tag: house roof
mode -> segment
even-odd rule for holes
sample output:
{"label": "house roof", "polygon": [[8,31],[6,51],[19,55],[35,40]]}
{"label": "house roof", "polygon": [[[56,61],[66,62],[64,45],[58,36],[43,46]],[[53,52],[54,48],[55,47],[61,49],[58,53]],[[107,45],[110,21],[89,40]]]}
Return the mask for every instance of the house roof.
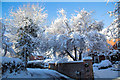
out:
{"label": "house roof", "polygon": [[107,40],[107,43],[113,46],[119,41],[120,41],[120,37],[119,39],[115,39]]}

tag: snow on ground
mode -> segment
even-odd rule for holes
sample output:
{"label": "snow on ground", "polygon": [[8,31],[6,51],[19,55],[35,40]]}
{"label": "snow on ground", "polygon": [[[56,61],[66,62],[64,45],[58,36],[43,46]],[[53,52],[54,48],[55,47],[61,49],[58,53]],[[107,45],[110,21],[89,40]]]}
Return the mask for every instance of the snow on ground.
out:
{"label": "snow on ground", "polygon": [[8,73],[6,73],[1,77],[6,78],[44,78],[57,79],[65,79],[66,78],[67,80],[68,77],[54,70],[45,69],[33,68],[27,68],[27,71],[22,71],[19,73],[10,73],[12,74]]}
{"label": "snow on ground", "polygon": [[7,72],[1,76],[3,77],[1,78],[31,78],[31,74],[28,72],[24,71],[20,71],[20,73],[15,72],[17,73],[14,72],[12,73]]}
{"label": "snow on ground", "polygon": [[[19,72],[15,73],[10,73],[12,74],[8,73],[5,73],[3,76],[3,78],[47,78],[55,79],[59,79],[63,78],[61,79],[66,78],[66,79],[70,78],[54,70],[45,69],[33,68],[27,68],[27,71],[21,71],[18,73]],[[113,67],[106,69],[100,69],[100,71],[97,67],[93,67],[94,77],[95,78],[97,78],[95,80],[99,78],[113,78],[114,79],[118,77],[118,71],[113,71],[114,68]]]}
{"label": "snow on ground", "polygon": [[[108,60],[104,60],[100,63],[94,63],[93,66],[94,78],[113,78],[113,79],[118,77],[118,72],[120,72],[120,71],[116,71],[118,70],[118,65],[116,64],[112,65],[112,63]],[[105,69],[100,69],[103,67],[107,68]],[[110,68],[110,66],[111,66],[111,67]]]}
{"label": "snow on ground", "polygon": [[[18,72],[20,71],[17,72],[9,73],[9,69],[5,74],[2,75],[3,78],[49,78],[56,79],[67,78],[68,80],[68,77],[54,70],[45,69],[35,68],[27,68],[27,71],[22,71]],[[97,78],[95,79],[100,78],[117,78],[118,76],[118,72],[120,73],[120,71],[114,71],[115,70],[119,67],[116,67],[117,65],[114,67],[109,61],[105,60],[103,61],[102,62],[98,64],[94,64],[93,66],[94,78]],[[13,62],[14,60],[17,64],[17,62],[21,62],[21,60],[16,58],[10,58],[4,57],[3,59],[2,57],[3,62],[9,62],[7,61]],[[112,67],[105,69],[99,69],[99,67],[105,67],[110,65],[112,65]],[[47,60],[43,62],[47,62],[51,61],[52,60]],[[41,62],[43,61],[35,61],[36,62]],[[31,62],[29,63],[35,62],[33,61],[29,61]]]}
{"label": "snow on ground", "polygon": [[118,71],[113,71],[114,68],[113,67],[106,69],[100,69],[100,71],[97,67],[93,67],[94,77],[95,78],[117,78],[118,76]]}
{"label": "snow on ground", "polygon": [[69,78],[68,77],[54,70],[44,69],[37,69],[30,68],[26,69],[32,74],[32,77],[37,78],[63,78],[61,77],[65,78]]}

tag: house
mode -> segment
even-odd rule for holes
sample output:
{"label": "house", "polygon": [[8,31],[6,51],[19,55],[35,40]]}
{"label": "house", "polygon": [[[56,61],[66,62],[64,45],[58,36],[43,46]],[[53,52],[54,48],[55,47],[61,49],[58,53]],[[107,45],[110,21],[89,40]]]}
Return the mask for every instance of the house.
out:
{"label": "house", "polygon": [[42,56],[34,56],[32,54],[29,58],[29,60],[44,60],[44,57]]}
{"label": "house", "polygon": [[43,55],[39,54],[36,53],[35,55],[35,53],[29,56],[29,58],[30,62],[32,60],[44,60],[45,58]]}
{"label": "house", "polygon": [[93,61],[92,59],[92,63],[99,63],[103,60],[107,59],[107,56],[104,55],[104,52],[99,53],[96,51],[91,51],[88,55],[92,57]]}
{"label": "house", "polygon": [[[114,39],[116,40],[112,39],[111,40],[107,40],[108,45],[109,44],[111,44],[107,47],[111,50],[109,51],[98,53],[97,51],[93,51],[87,50],[90,51],[88,55],[92,57],[93,61],[91,62],[96,63],[98,63],[102,61],[102,60],[109,59],[110,61],[119,60],[120,56],[119,52],[120,50],[120,39]],[[103,54],[106,53],[106,55]],[[109,55],[109,56],[108,57],[108,55]],[[116,58],[115,59],[115,57],[116,57]]]}
{"label": "house", "polygon": [[120,38],[116,39],[106,40],[108,41],[106,42],[112,46],[107,46],[111,49],[119,50],[120,52]]}

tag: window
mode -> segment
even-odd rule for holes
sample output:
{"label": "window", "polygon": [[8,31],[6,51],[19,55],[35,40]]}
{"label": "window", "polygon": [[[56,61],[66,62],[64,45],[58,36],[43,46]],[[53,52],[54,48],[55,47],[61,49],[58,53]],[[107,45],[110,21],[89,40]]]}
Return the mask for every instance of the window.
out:
{"label": "window", "polygon": [[118,49],[120,49],[120,41],[118,41],[117,44]]}

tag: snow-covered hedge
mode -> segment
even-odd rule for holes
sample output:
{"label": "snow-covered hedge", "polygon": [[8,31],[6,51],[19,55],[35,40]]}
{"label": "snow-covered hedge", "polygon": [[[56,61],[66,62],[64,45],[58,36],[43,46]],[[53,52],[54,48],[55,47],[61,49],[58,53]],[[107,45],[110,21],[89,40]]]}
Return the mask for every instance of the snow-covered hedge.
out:
{"label": "snow-covered hedge", "polygon": [[43,64],[42,66],[43,62],[43,60],[34,60],[32,61],[28,61],[27,66],[27,68],[43,68]]}
{"label": "snow-covered hedge", "polygon": [[52,59],[38,60],[28,61],[27,66],[29,68],[48,68],[50,62],[51,63],[58,63],[67,62],[69,61],[65,58],[61,58],[63,59]]}
{"label": "snow-covered hedge", "polygon": [[112,66],[112,63],[108,60],[105,60],[101,61],[101,63],[92,65],[95,67],[98,67],[98,69],[104,69]]}
{"label": "snow-covered hedge", "polygon": [[2,61],[2,63],[6,63],[10,62],[13,63],[13,62],[17,63],[21,63],[23,61],[18,58],[12,58],[4,57],[0,57]]}
{"label": "snow-covered hedge", "polygon": [[24,63],[22,62],[23,61],[18,58],[12,58],[4,57],[0,57],[2,60],[2,66],[1,64],[2,70],[2,74],[4,74],[6,72],[12,73],[13,72],[17,72],[21,70],[22,70],[26,69],[24,67]]}

